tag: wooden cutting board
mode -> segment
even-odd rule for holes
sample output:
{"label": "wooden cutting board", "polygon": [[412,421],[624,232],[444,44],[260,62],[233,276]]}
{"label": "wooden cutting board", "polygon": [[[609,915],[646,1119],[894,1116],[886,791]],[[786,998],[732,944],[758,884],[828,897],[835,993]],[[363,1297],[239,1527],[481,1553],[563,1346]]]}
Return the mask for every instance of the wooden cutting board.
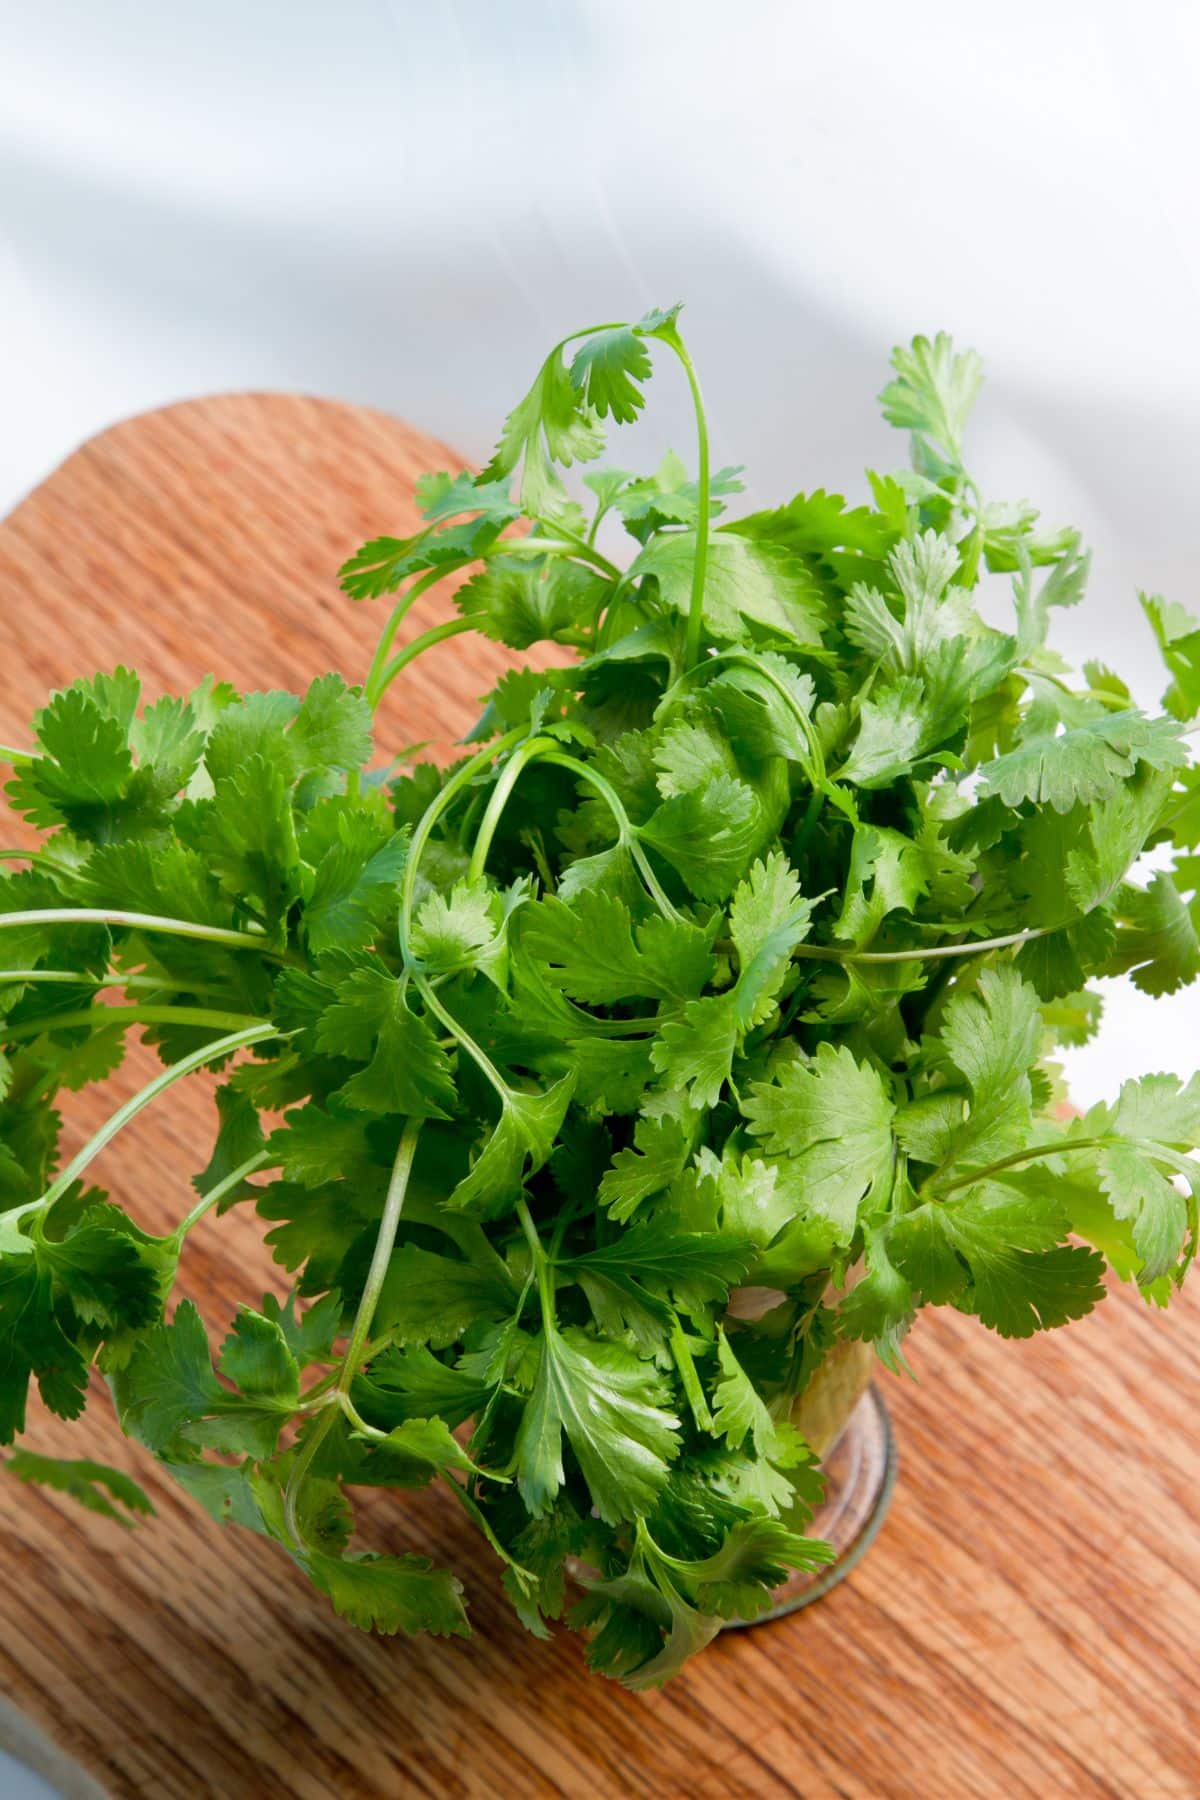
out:
{"label": "wooden cutting board", "polygon": [[[1200,1621],[1200,1304],[1194,1294],[1163,1319],[1123,1292],[1097,1316],[1031,1344],[1007,1345],[952,1313],[921,1322],[910,1347],[920,1383],[884,1378],[901,1448],[900,1485],[881,1538],[850,1581],[808,1612],[720,1640],[665,1692],[638,1698],[587,1674],[567,1633],[544,1645],[527,1636],[505,1608],[487,1550],[437,1495],[368,1501],[364,1521],[378,1548],[427,1552],[466,1578],[476,1634],[469,1642],[367,1638],[339,1622],[280,1552],[207,1520],[117,1431],[100,1390],[80,1430],[37,1415],[28,1442],[51,1453],[92,1454],[133,1471],[155,1497],[159,1515],[134,1533],[0,1476],[0,1675],[6,1695],[114,1794],[168,1800],[406,1796],[937,1796],[1197,1796],[1200,1784],[1194,1713]],[[0,741],[27,741],[29,715],[53,685],[122,660],[138,666],[151,693],[188,687],[211,668],[242,686],[300,686],[327,667],[362,676],[380,611],[352,606],[335,588],[338,563],[369,534],[412,529],[415,475],[457,463],[449,451],[379,413],[305,398],[250,394],[185,404],[124,423],[82,448],[0,526]],[[189,1174],[205,1162],[214,1120],[210,1089],[198,1078],[128,1130],[95,1170],[146,1227],[163,1230],[187,1208]],[[469,722],[501,654],[461,637],[431,654],[393,688],[379,722],[389,748],[429,738],[440,752]],[[182,1280],[216,1330],[278,1280],[251,1214],[240,1210],[189,1239]],[[104,1102],[89,1094],[70,1114],[73,1144],[153,1066],[141,1051],[118,1073]],[[440,616],[429,603],[413,630]]]}

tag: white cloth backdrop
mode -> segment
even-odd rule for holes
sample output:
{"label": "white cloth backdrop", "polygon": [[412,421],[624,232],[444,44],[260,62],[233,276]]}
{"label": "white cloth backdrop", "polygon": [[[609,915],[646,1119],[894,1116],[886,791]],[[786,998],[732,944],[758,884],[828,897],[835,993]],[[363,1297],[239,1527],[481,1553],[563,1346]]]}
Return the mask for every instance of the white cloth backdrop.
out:
{"label": "white cloth backdrop", "polygon": [[[862,466],[899,461],[904,443],[879,423],[873,400],[893,341],[942,326],[984,352],[990,375],[971,443],[987,492],[1037,497],[1054,520],[1080,523],[1097,549],[1092,603],[1060,619],[1059,646],[1131,667],[1147,702],[1163,687],[1134,596],[1139,584],[1200,605],[1200,263],[1195,174],[1200,163],[1200,12],[1186,0],[1108,0],[815,4],[808,0],[442,0],[208,0],[200,7],[135,0],[7,0],[0,78],[0,317],[5,328],[7,427],[0,453],[0,504],[11,503],[84,437],[120,417],[188,395],[246,387],[298,388],[388,407],[479,455],[551,340],[573,326],[684,298],[723,460],[744,462],[756,501],[820,483],[859,493]],[[1112,1092],[1124,1073],[1196,1067],[1200,1005],[1193,991],[1159,1003],[1114,994],[1099,1041],[1069,1059],[1081,1100]],[[665,371],[639,450],[690,443],[682,383]]]}

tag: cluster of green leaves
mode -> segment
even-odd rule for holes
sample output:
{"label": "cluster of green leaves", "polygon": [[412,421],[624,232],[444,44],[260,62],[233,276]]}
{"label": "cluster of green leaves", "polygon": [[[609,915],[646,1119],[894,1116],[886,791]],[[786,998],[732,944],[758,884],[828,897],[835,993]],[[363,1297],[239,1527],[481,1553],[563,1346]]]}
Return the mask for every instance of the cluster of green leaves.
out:
{"label": "cluster of green leaves", "polygon": [[[942,336],[898,352],[883,409],[912,439],[912,469],[870,479],[870,506],[821,491],[718,525],[738,472],[710,473],[700,392],[673,311],[566,339],[550,354],[481,477],[432,475],[420,484],[421,531],[371,542],[342,571],[353,598],[397,595],[363,691],[328,673],[302,697],[213,684],[139,709],[138,680],[123,669],[52,696],[7,790],[41,847],[6,859],[0,905],[0,1442],[22,1432],[31,1380],[54,1413],[81,1413],[91,1364],[106,1376],[123,1426],[216,1516],[281,1544],[348,1620],[380,1631],[465,1631],[461,1584],[417,1555],[374,1555],[355,1539],[354,1490],[445,1485],[502,1562],[505,1591],[532,1632],[565,1614],[589,1636],[592,1665],[639,1688],[664,1680],[727,1619],[754,1617],[784,1578],[827,1554],[807,1533],[821,1484],[795,1412],[831,1345],[867,1341],[894,1367],[920,1307],[951,1305],[1008,1338],[1078,1319],[1100,1299],[1105,1264],[1164,1304],[1196,1251],[1200,1082],[1151,1075],[1083,1118],[1065,1119],[1052,1053],[1096,1028],[1094,978],[1127,972],[1149,993],[1170,992],[1200,972],[1200,792],[1185,741],[1200,702],[1200,628],[1177,607],[1144,602],[1172,678],[1162,716],[1144,716],[1117,674],[1092,664],[1076,679],[1045,643],[1054,608],[1080,600],[1088,561],[1074,532],[1044,533],[1031,506],[984,503],[962,457],[980,366]],[[569,667],[514,667],[495,686],[459,763],[372,771],[372,705],[417,650],[464,629],[520,651],[550,643],[575,650]],[[133,1112],[202,1066],[220,1068],[217,1140],[174,1231],[154,1237],[83,1177]],[[235,1204],[256,1210],[291,1293],[240,1306],[216,1354],[198,1312],[171,1295],[189,1231]],[[601,456],[605,421],[630,422],[642,406],[654,345],[680,360],[698,406],[699,477],[670,455],[652,476],[589,469],[572,495],[561,471]],[[62,1166],[60,1098],[110,1074],[132,1029],[156,1045],[163,1072]],[[6,1466],[109,1512],[144,1504],[125,1476],[18,1450]],[[457,617],[392,655],[408,607],[445,573],[473,570],[455,592]],[[984,624],[978,588],[994,576],[1012,584],[1011,629]],[[768,1308],[751,1322],[728,1313],[733,1288],[768,1290]],[[623,563],[598,546],[602,531],[634,540]]]}

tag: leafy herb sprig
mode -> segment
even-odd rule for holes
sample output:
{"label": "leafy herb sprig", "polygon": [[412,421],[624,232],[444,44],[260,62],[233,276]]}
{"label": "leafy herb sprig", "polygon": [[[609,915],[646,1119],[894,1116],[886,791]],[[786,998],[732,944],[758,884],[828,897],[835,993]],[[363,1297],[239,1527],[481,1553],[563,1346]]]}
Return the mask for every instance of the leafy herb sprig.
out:
{"label": "leafy herb sprig", "polygon": [[[754,1616],[786,1574],[828,1554],[805,1534],[821,1484],[792,1412],[832,1345],[865,1340],[895,1369],[917,1310],[949,1304],[1008,1338],[1078,1319],[1101,1299],[1104,1264],[1164,1305],[1196,1252],[1200,1083],[1149,1075],[1081,1118],[1065,1119],[1052,1053],[1096,1028],[1095,976],[1126,973],[1149,994],[1171,992],[1199,972],[1200,789],[1185,743],[1200,702],[1200,627],[1178,607],[1143,601],[1173,680],[1160,717],[1142,714],[1118,674],[1092,663],[1076,678],[1045,642],[1054,610],[1081,600],[1089,561],[1074,531],[1044,532],[1033,507],[985,501],[962,458],[981,366],[942,335],[897,352],[883,411],[911,435],[912,469],[870,480],[869,507],[821,491],[727,522],[738,470],[711,471],[701,391],[673,310],[576,334],[553,348],[481,476],[432,474],[420,483],[421,531],[370,542],[341,571],[355,601],[396,594],[362,689],[325,673],[301,697],[216,683],[142,707],[137,677],[121,668],[53,694],[12,763],[11,805],[45,834],[36,853],[5,852],[0,907],[0,1441],[24,1430],[29,1382],[61,1417],[83,1412],[90,1364],[106,1374],[121,1422],[214,1515],[274,1539],[353,1623],[383,1631],[466,1631],[461,1583],[420,1555],[378,1555],[354,1542],[353,1491],[442,1484],[490,1544],[519,1617],[539,1636],[569,1607],[594,1666],[639,1688],[664,1680],[728,1618]],[[547,642],[576,652],[568,667],[514,667],[496,684],[458,763],[374,767],[373,708],[413,658],[468,630],[520,652]],[[220,1070],[216,1143],[169,1235],[152,1235],[87,1180],[93,1159],[137,1112],[201,1067]],[[190,1232],[235,1205],[255,1208],[293,1293],[241,1305],[215,1355],[193,1304],[171,1298]],[[648,477],[599,466],[606,426],[636,419],[656,350],[680,362],[696,407],[697,477],[672,454]],[[133,1030],[155,1045],[164,1068],[62,1167],[57,1096],[106,1079]],[[128,1477],[18,1450],[7,1467],[110,1513],[147,1505]],[[410,607],[445,577],[463,574],[453,618],[396,647]],[[1010,629],[985,625],[976,594],[995,575],[1012,583]],[[754,1322],[727,1313],[730,1290],[749,1283],[775,1297]],[[594,1571],[570,1605],[569,1561]]]}

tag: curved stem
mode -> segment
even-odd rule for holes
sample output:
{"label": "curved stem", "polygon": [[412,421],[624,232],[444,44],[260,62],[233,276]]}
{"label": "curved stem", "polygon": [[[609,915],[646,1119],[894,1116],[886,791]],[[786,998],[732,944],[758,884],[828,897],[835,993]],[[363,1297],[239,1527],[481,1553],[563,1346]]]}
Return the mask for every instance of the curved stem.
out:
{"label": "curved stem", "polygon": [[516,782],[527,764],[555,746],[554,739],[534,737],[518,747],[505,764],[493,789],[477,833],[468,869],[468,881],[474,883],[482,879],[493,839]]}
{"label": "curved stem", "polygon": [[385,1441],[389,1434],[367,1422],[358,1411],[347,1392],[339,1386],[334,1389],[336,1399],[345,1417],[357,1433],[373,1441]]}
{"label": "curved stem", "polygon": [[388,654],[398,629],[415,601],[426,591],[461,565],[451,563],[428,570],[415,581],[397,601],[380,635],[364,684],[364,692],[369,698],[387,663]]}
{"label": "curved stem", "polygon": [[366,690],[366,697],[372,708],[376,707],[391,683],[408,665],[428,649],[445,640],[475,628],[475,622],[472,618],[456,617],[426,631],[406,645],[388,664],[373,685]]}
{"label": "curved stem", "polygon": [[25,1022],[10,1029],[0,1028],[0,1039],[12,1043],[36,1037],[45,1033],[85,1026],[101,1029],[111,1024],[181,1024],[230,1031],[265,1022],[230,1012],[188,1007],[118,1005],[91,1007]]}
{"label": "curved stem", "polygon": [[358,1306],[336,1386],[340,1394],[347,1395],[369,1336],[393,1250],[422,1121],[409,1121],[405,1126],[396,1154],[388,1187],[381,1221],[363,1293]]}
{"label": "curved stem", "polygon": [[204,1046],[163,1071],[119,1108],[88,1141],[57,1177],[41,1198],[11,1212],[5,1216],[10,1221],[21,1215],[50,1208],[84,1171],[99,1152],[146,1106],[177,1081],[205,1065],[278,1034],[275,1025],[265,1023],[235,1031]]}
{"label": "curved stem", "polygon": [[636,832],[614,788],[594,768],[556,749],[544,752],[542,760],[568,770],[593,787],[607,803],[617,824],[619,842],[626,846],[652,898],[665,917],[676,923],[683,922],[679,913],[666,895],[637,839]]}
{"label": "curved stem", "polygon": [[431,984],[419,970],[413,968],[411,972],[414,985],[428,1011],[435,1016],[458,1045],[467,1052],[503,1102],[508,1103],[511,1090],[503,1077],[482,1048],[469,1033],[442,1004]]}
{"label": "curved stem", "polygon": [[620,580],[624,572],[592,544],[553,520],[549,528],[557,535],[553,537],[530,536],[502,541],[492,548],[492,556],[509,554],[514,550],[561,554],[565,546],[579,560],[587,561],[611,579]]}
{"label": "curved stem", "polygon": [[405,865],[401,891],[399,922],[400,948],[407,964],[411,964],[409,945],[416,881],[420,860],[430,836],[439,819],[459,793],[491,762],[521,741],[524,735],[524,728],[516,727],[477,753],[452,774],[427,807],[414,831]]}
{"label": "curved stem", "polygon": [[792,862],[797,864],[806,850],[820,816],[826,795],[818,788],[814,787],[809,797],[802,820],[791,847]]}
{"label": "curved stem", "polygon": [[[1103,1138],[1081,1138],[1027,1147],[943,1186],[938,1192],[943,1196],[977,1184],[1004,1170],[1041,1157],[1068,1153],[1072,1151],[1099,1148],[1109,1141]],[[918,1192],[925,1193],[927,1184],[923,1183]]]}
{"label": "curved stem", "polygon": [[107,924],[212,942],[239,949],[251,949],[276,960],[285,960],[285,954],[271,948],[265,935],[155,915],[108,908],[68,908],[64,907],[0,913],[0,929],[56,924]]}
{"label": "curved stem", "polygon": [[178,1246],[202,1218],[253,1173],[268,1165],[275,1165],[275,1160],[265,1148],[247,1159],[208,1191],[184,1217],[171,1235]]}
{"label": "curved stem", "polygon": [[1063,926],[1035,928],[1002,936],[965,943],[882,952],[842,952],[826,946],[800,945],[791,953],[796,957],[840,964],[884,964],[967,956],[1010,947],[1052,934]]}
{"label": "curved stem", "polygon": [[309,1469],[326,1437],[340,1415],[340,1409],[332,1404],[326,1406],[300,1447],[288,1478],[284,1496],[284,1523],[289,1536],[299,1551],[304,1553],[309,1547],[299,1528],[297,1509],[299,1494]]}
{"label": "curved stem", "polygon": [[690,355],[676,332],[668,340],[683,366],[691,392],[696,419],[698,443],[698,511],[696,531],[696,548],[685,644],[685,669],[696,665],[700,661],[703,624],[703,606],[708,555],[711,505],[710,484],[710,452],[706,415],[697,374]]}
{"label": "curved stem", "polygon": [[517,1204],[516,1212],[530,1249],[537,1281],[544,1328],[549,1332],[554,1330],[556,1323],[555,1291],[550,1262],[538,1234],[526,1201],[522,1198]]}
{"label": "curved stem", "polygon": [[148,989],[160,993],[177,993],[200,994],[217,991],[199,984],[176,982],[150,975],[128,974],[115,970],[98,977],[68,970],[48,969],[0,969],[0,984],[28,985],[55,984],[100,990],[119,987],[127,990]]}
{"label": "curved stem", "polygon": [[812,764],[804,768],[812,786],[820,789],[840,805],[836,792],[829,782],[822,748],[811,719],[798,704],[784,682],[763,661],[740,649],[729,649],[710,656],[694,667],[687,667],[658,702],[655,712],[656,719],[671,705],[678,691],[697,676],[704,677],[715,667],[730,664],[746,666],[773,688],[796,721],[808,746]]}

